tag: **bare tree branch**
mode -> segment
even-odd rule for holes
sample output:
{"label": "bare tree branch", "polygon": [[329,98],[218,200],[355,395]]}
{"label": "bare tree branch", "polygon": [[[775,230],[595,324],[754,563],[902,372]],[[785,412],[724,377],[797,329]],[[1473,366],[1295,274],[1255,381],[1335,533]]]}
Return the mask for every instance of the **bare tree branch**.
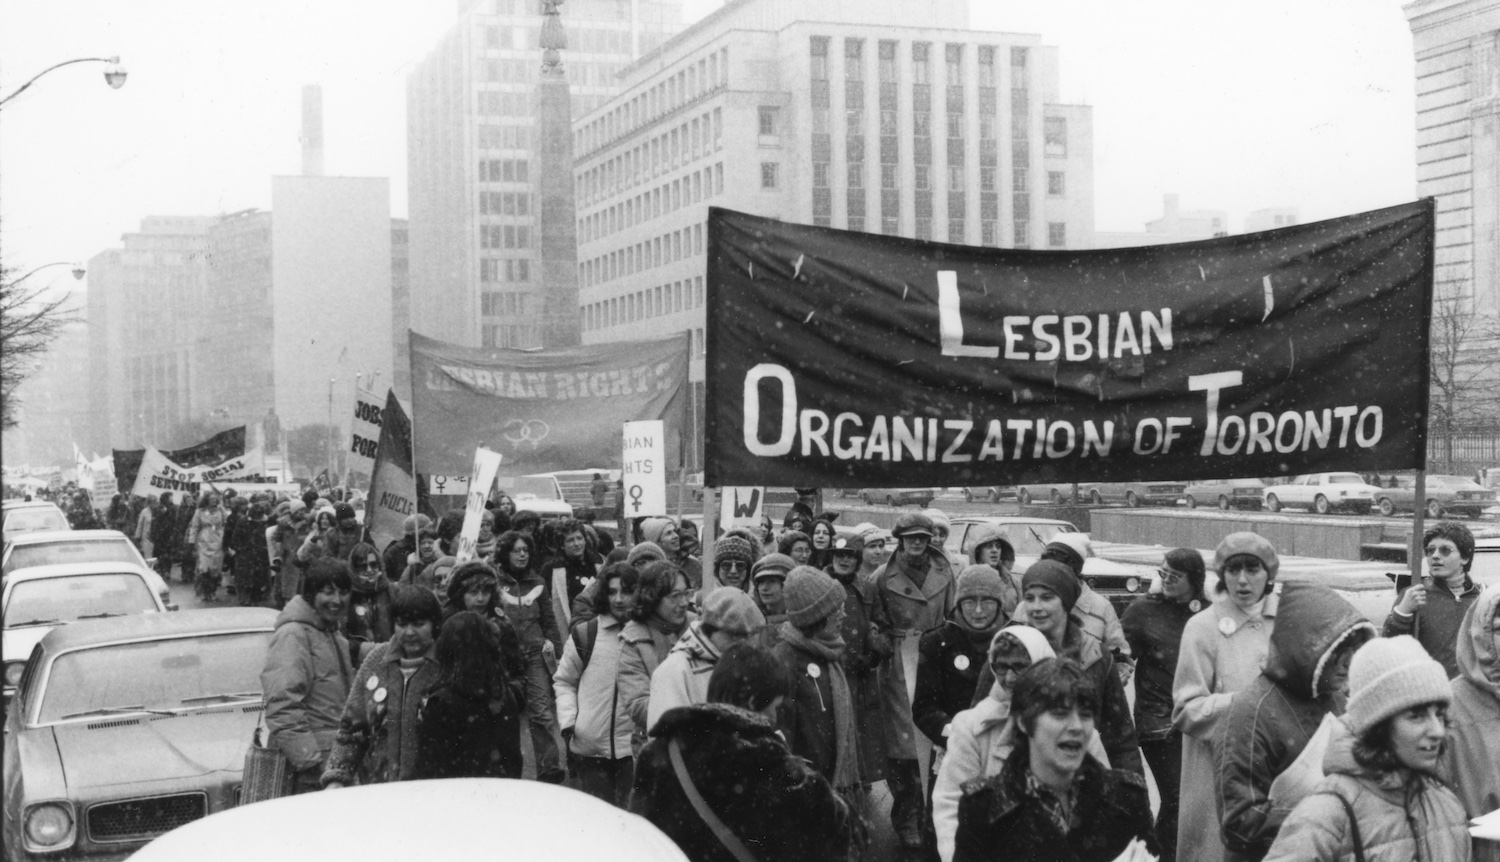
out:
{"label": "bare tree branch", "polygon": [[33,288],[13,278],[15,269],[0,269],[0,427],[8,429],[16,425],[15,413],[20,404],[14,392],[21,383],[34,372],[37,360],[43,356],[63,327],[78,320],[76,310],[68,307],[68,296],[49,299],[43,297],[41,288]]}

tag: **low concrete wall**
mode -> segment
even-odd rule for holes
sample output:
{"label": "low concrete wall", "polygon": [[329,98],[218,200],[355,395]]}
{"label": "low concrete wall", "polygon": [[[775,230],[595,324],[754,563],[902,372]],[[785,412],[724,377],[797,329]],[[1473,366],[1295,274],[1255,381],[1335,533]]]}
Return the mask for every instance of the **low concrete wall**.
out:
{"label": "low concrete wall", "polygon": [[1263,513],[1136,509],[1095,509],[1091,514],[1092,538],[1118,543],[1213,549],[1229,533],[1247,531],[1258,533],[1270,541],[1280,554],[1355,561],[1363,560],[1362,546],[1382,542],[1384,520],[1344,516],[1300,516],[1295,520],[1282,515]]}

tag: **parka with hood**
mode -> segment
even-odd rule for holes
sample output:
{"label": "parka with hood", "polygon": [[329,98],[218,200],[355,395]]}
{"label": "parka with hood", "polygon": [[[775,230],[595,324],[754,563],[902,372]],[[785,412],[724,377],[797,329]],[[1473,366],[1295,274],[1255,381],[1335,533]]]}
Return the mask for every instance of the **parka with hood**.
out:
{"label": "parka with hood", "polygon": [[1359,765],[1352,756],[1353,736],[1343,721],[1336,722],[1323,763],[1324,778],[1315,792],[1303,799],[1286,819],[1264,862],[1341,862],[1355,858],[1349,816],[1338,796],[1347,801],[1358,821],[1364,860],[1373,862],[1468,862],[1472,855],[1464,808],[1452,791],[1436,779],[1403,768],[1392,772],[1374,772]]}
{"label": "parka with hood", "polygon": [[861,858],[863,831],[858,812],[831,787],[830,782],[792,752],[778,734],[776,724],[764,715],[719,702],[669,710],[652,730],[652,739],[637,758],[630,810],[655,824],[694,862],[735,862],[736,857],[725,848],[693,807],[672,765],[669,747],[675,740],[689,778],[710,808],[756,859],[783,862],[851,862]]}
{"label": "parka with hood", "polygon": [[1328,706],[1317,694],[1322,675],[1337,648],[1353,638],[1356,644],[1376,635],[1375,628],[1355,608],[1329,588],[1292,581],[1282,586],[1277,625],[1271,636],[1266,665],[1257,679],[1235,695],[1215,734],[1214,754],[1217,770],[1216,799],[1227,860],[1260,860],[1265,856],[1296,800],[1277,800],[1282,807],[1273,807],[1270,791],[1273,781],[1297,759],[1322,721]]}
{"label": "parka with hood", "polygon": [[1459,676],[1452,682],[1453,698],[1449,711],[1450,731],[1441,767],[1472,818],[1500,808],[1500,616],[1500,587],[1490,586],[1468,609],[1456,648]]}
{"label": "parka with hood", "polygon": [[265,706],[264,720],[270,732],[270,745],[277,747],[298,772],[323,765],[338,732],[354,671],[351,665],[348,642],[335,626],[327,626],[312,606],[300,595],[292,598],[276,619],[261,678]]}
{"label": "parka with hood", "polygon": [[[563,731],[573,730],[568,740],[569,752],[586,757],[617,759],[631,757],[631,741],[634,725],[620,690],[619,664],[621,652],[620,634],[626,625],[607,613],[596,617],[598,630],[586,665],[577,644],[585,638],[584,632],[567,640],[553,683],[558,722]],[[575,629],[585,629],[593,621],[582,621]]]}
{"label": "parka with hood", "polygon": [[666,711],[673,708],[706,702],[709,680],[720,656],[719,651],[702,629],[703,623],[701,619],[692,623],[671,649],[651,676],[647,708],[647,728],[652,727]]}

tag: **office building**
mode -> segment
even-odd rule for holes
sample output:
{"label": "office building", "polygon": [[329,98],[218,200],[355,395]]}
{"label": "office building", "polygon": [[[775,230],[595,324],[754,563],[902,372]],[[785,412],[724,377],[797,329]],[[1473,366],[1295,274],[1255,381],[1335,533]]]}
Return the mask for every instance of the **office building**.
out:
{"label": "office building", "polygon": [[[560,316],[576,319],[576,297],[563,291],[564,303],[549,293],[537,270],[540,245],[537,152],[539,134],[537,86],[542,72],[541,29],[550,4],[536,0],[460,0],[458,20],[407,79],[411,328],[428,336],[472,346],[539,347]],[[574,117],[588,112],[619,90],[615,73],[680,28],[681,3],[677,0],[569,0],[559,8],[569,47],[561,53]]]}
{"label": "office building", "polygon": [[692,332],[692,381],[701,399],[706,213],[711,205],[807,224],[973,245],[1037,249],[1090,247],[1093,230],[1092,120],[1089,107],[1058,104],[1058,52],[1034,35],[969,30],[968,0],[732,0],[620,73],[621,92],[577,121],[575,135],[580,295],[585,344]]}

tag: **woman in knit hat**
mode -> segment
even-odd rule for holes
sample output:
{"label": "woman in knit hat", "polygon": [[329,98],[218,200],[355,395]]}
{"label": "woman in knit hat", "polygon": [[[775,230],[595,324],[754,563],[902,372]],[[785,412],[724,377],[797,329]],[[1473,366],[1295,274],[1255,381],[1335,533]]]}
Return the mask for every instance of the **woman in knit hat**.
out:
{"label": "woman in knit hat", "polygon": [[1166,553],[1158,570],[1162,588],[1161,593],[1150,593],[1134,600],[1121,617],[1121,625],[1137,663],[1133,683],[1135,688],[1134,719],[1141,749],[1156,782],[1161,802],[1156,823],[1163,851],[1163,862],[1172,862],[1175,856],[1182,745],[1182,733],[1172,725],[1172,688],[1184,629],[1191,618],[1209,605],[1203,591],[1207,573],[1202,555],[1192,548],[1177,548]]}
{"label": "woman in knit hat", "polygon": [[[1022,613],[1025,622],[1042,633],[1059,657],[1069,658],[1077,662],[1099,693],[1101,706],[1096,718],[1096,726],[1112,768],[1144,775],[1140,753],[1127,699],[1113,660],[1096,639],[1085,634],[1073,611],[1081,590],[1080,582],[1068,566],[1053,560],[1040,560],[1028,569],[1022,580]],[[991,681],[987,669],[980,685],[987,688]]]}
{"label": "woman in knit hat", "polygon": [[1217,787],[1218,776],[1214,765],[1213,742],[1222,718],[1226,715],[1234,693],[1248,687],[1259,675],[1267,657],[1278,601],[1274,588],[1280,558],[1269,541],[1253,532],[1237,532],[1224,537],[1215,552],[1214,566],[1219,576],[1214,601],[1185,624],[1173,684],[1173,724],[1183,735],[1177,854],[1179,859],[1212,862],[1225,858],[1214,794],[1207,789]]}
{"label": "woman in knit hat", "polygon": [[653,542],[664,552],[665,559],[682,569],[687,578],[692,589],[696,590],[702,586],[702,563],[688,552],[676,522],[669,518],[656,517],[643,519],[639,530],[644,541]]}
{"label": "woman in knit hat", "polygon": [[853,529],[863,542],[863,549],[858,574],[861,579],[873,581],[874,573],[890,559],[890,544],[893,540],[890,532],[865,521]]}
{"label": "woman in knit hat", "polygon": [[992,640],[1009,615],[1005,606],[1007,594],[998,571],[986,565],[971,565],[963,570],[957,581],[957,604],[943,625],[922,635],[920,640],[916,688],[913,700],[913,719],[919,730],[937,747],[945,749],[948,727],[954,715],[974,705],[988,691],[977,688]]}
{"label": "woman in knit hat", "polygon": [[1118,615],[1110,601],[1090,587],[1084,577],[1085,562],[1093,553],[1087,534],[1079,532],[1058,532],[1046,545],[1038,559],[1062,561],[1071,568],[1081,584],[1081,592],[1073,611],[1087,634],[1100,640],[1114,658],[1123,682],[1128,682],[1132,672],[1131,650],[1122,628]]}
{"label": "woman in knit hat", "polygon": [[742,536],[731,532],[727,533],[714,543],[714,555],[715,577],[719,585],[732,587],[748,593],[750,582],[750,570],[754,563],[756,556],[754,547],[751,542]]}
{"label": "woman in knit hat", "polygon": [[752,597],[766,618],[771,636],[764,645],[769,649],[775,642],[775,629],[786,619],[783,590],[786,576],[797,565],[791,558],[779,553],[764,556],[752,566]]}
{"label": "woman in knit hat", "polygon": [[884,721],[882,716],[878,672],[880,666],[892,652],[889,638],[874,621],[875,595],[873,582],[857,575],[863,552],[863,540],[858,534],[834,538],[830,551],[831,562],[824,571],[846,590],[845,616],[841,626],[841,635],[845,642],[844,669],[858,717],[858,732],[862,783],[867,785],[884,779],[886,754]]}
{"label": "woman in knit hat", "polygon": [[706,702],[709,678],[722,653],[735,644],[746,642],[765,625],[765,618],[746,593],[734,587],[717,587],[704,599],[701,618],[691,623],[651,676],[647,714],[647,728],[652,728],[664,713],[673,708]]}
{"label": "woman in knit hat", "polygon": [[846,596],[844,588],[829,575],[807,566],[798,566],[789,573],[783,590],[788,620],[780,626],[780,640],[772,650],[793,681],[793,691],[778,712],[778,723],[790,749],[828,779],[837,791],[847,795],[857,792],[861,785],[855,709],[843,667],[844,641],[840,633]]}
{"label": "woman in knit hat", "polygon": [[1466,862],[1472,857],[1465,810],[1455,794],[1436,777],[1447,738],[1447,711],[1453,694],[1443,668],[1412,636],[1372,639],[1356,652],[1349,668],[1350,695],[1344,720],[1336,725],[1322,764],[1326,775],[1316,791],[1301,801],[1286,819],[1266,858],[1267,862],[1361,859],[1371,862]]}

